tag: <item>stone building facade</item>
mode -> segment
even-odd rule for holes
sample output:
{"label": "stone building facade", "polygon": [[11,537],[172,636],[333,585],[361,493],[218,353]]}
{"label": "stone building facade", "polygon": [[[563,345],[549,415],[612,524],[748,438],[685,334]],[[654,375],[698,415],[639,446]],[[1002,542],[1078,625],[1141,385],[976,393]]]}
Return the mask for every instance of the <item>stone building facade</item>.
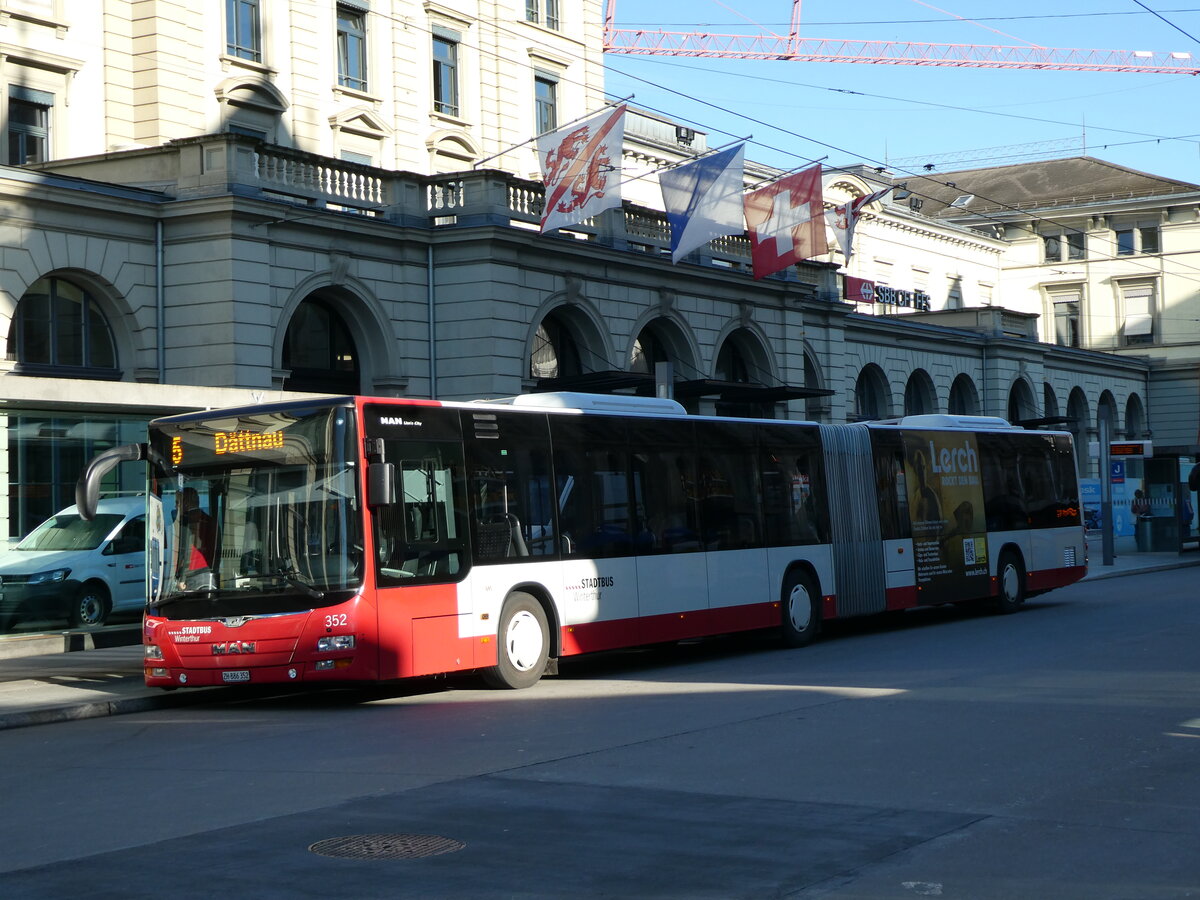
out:
{"label": "stone building facade", "polygon": [[[856,261],[926,272],[931,290],[963,275],[962,301],[915,315],[845,302],[840,259],[806,262],[777,277],[753,280],[744,236],[721,239],[679,265],[670,264],[667,222],[644,183],[631,190],[625,205],[577,228],[541,236],[537,229],[541,193],[530,136],[547,121],[564,122],[602,102],[598,3],[245,1],[229,4],[53,0],[9,0],[1,6],[10,145],[26,155],[0,168],[0,335],[7,360],[0,365],[6,497],[0,508],[5,535],[20,536],[70,499],[78,468],[95,450],[136,438],[151,415],[318,393],[357,393],[450,399],[503,396],[549,388],[670,392],[696,412],[843,421],[925,412],[981,413],[1037,421],[1057,407],[1083,440],[1094,434],[1097,411],[1138,409],[1150,421],[1148,359],[1039,341],[1037,311],[1007,312],[999,276],[1005,240],[885,202],[875,206]],[[705,136],[639,112],[627,122],[626,170],[639,174],[703,148]],[[840,173],[828,198],[874,189],[862,174]],[[991,305],[973,286],[992,284]]]}

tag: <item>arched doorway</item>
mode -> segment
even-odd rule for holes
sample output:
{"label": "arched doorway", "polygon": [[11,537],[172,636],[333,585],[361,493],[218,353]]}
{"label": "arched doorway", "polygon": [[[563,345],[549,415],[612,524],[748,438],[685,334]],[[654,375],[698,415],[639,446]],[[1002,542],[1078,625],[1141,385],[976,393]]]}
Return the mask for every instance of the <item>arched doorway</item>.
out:
{"label": "arched doorway", "polygon": [[[640,331],[630,347],[628,369],[633,373],[656,376],[658,363],[671,363],[673,383],[702,379],[702,375],[697,368],[687,337],[680,326],[670,318],[660,317],[647,323]],[[676,397],[691,413],[698,412],[699,397]]]}
{"label": "arched doorway", "polygon": [[1118,431],[1117,406],[1114,395],[1106,389],[1100,396],[1097,407],[1096,425],[1098,429],[1102,421],[1107,421],[1109,439],[1112,440],[1118,437]]}
{"label": "arched doorway", "polygon": [[[804,355],[804,386],[809,389],[821,390],[826,387],[818,365],[811,352],[806,348]],[[818,422],[824,421],[829,408],[829,400],[824,396],[810,396],[805,399],[805,419]]]}
{"label": "arched doorway", "polygon": [[923,415],[935,413],[937,409],[936,392],[931,378],[924,369],[916,369],[911,374],[906,384],[904,398],[904,415]]}
{"label": "arched doorway", "polygon": [[673,362],[667,345],[652,326],[647,326],[634,341],[630,354],[629,369],[633,373],[654,375],[657,363]]}
{"label": "arched doorway", "polygon": [[1033,392],[1025,378],[1019,378],[1013,382],[1010,389],[1007,408],[1007,418],[1013,424],[1038,418],[1037,408]]}
{"label": "arched doorway", "polygon": [[1125,408],[1125,438],[1132,440],[1142,439],[1145,434],[1145,411],[1143,403],[1139,395],[1135,393],[1131,393],[1127,400]]}
{"label": "arched doorway", "polygon": [[874,364],[869,364],[861,370],[855,385],[853,413],[855,421],[862,421],[886,418],[891,415],[890,391],[886,376],[881,368]]}
{"label": "arched doorway", "polygon": [[1059,406],[1056,394],[1051,384],[1047,381],[1043,387],[1043,413],[1046,418],[1055,418],[1060,415]]}
{"label": "arched doorway", "polygon": [[953,415],[973,416],[979,414],[979,402],[977,390],[971,378],[964,373],[960,373],[953,381],[950,389],[948,405],[948,412]]}
{"label": "arched doorway", "polygon": [[[765,350],[755,334],[746,328],[738,328],[731,332],[722,343],[715,362],[714,377],[715,381],[763,388],[772,380]],[[723,397],[716,404],[716,414],[724,416],[775,418],[775,404],[742,397],[729,398]]]}
{"label": "arched doorway", "polygon": [[288,325],[282,350],[282,367],[290,372],[283,382],[283,390],[340,394],[358,394],[361,388],[358,355],[353,339],[344,319],[328,299],[315,295],[307,298],[297,307]]}
{"label": "arched doorway", "polygon": [[1072,434],[1075,446],[1078,469],[1080,475],[1087,475],[1089,470],[1088,439],[1088,427],[1090,420],[1089,406],[1082,388],[1076,387],[1071,390],[1068,398],[1067,415],[1071,420],[1068,427]]}
{"label": "arched doorway", "polygon": [[550,379],[577,376],[583,373],[579,343],[569,325],[558,315],[551,313],[545,317],[536,330],[531,348],[529,376],[535,379]]}

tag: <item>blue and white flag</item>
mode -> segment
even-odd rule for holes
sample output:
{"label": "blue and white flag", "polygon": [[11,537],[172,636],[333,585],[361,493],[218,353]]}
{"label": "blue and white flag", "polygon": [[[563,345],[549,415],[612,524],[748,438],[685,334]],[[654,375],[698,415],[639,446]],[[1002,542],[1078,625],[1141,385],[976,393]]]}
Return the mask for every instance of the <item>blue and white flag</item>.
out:
{"label": "blue and white flag", "polygon": [[743,233],[743,189],[744,143],[660,173],[659,180],[671,233],[672,262],[676,263],[689,253],[717,237]]}

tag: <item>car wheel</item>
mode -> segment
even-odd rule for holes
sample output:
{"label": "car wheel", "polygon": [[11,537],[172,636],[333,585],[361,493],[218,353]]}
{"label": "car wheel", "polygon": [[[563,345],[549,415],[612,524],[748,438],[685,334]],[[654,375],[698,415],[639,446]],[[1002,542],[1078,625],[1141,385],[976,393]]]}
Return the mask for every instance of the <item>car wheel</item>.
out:
{"label": "car wheel", "polygon": [[513,593],[505,602],[500,619],[497,637],[497,665],[483,672],[484,680],[492,687],[514,689],[529,688],[539,681],[546,669],[549,651],[549,630],[544,610],[534,597],[526,593]]}
{"label": "car wheel", "polygon": [[103,625],[110,611],[110,596],[107,588],[101,582],[87,582],[80,590],[71,608],[70,623],[72,627],[91,627]]}

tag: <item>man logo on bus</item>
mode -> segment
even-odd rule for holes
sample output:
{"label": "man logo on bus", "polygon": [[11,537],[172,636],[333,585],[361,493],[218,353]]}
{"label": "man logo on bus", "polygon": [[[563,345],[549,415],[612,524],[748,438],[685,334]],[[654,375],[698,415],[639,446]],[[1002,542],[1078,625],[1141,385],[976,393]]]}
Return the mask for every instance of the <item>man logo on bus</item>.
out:
{"label": "man logo on bus", "polygon": [[213,655],[225,655],[250,654],[256,652],[256,646],[255,642],[229,642],[227,643],[213,643],[211,650]]}

